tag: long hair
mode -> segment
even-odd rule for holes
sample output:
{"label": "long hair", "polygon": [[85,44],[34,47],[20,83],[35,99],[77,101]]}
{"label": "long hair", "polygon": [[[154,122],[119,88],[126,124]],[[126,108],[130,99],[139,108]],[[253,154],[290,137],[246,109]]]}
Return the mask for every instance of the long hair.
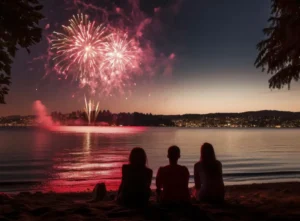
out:
{"label": "long hair", "polygon": [[216,158],[213,146],[209,143],[204,143],[201,147],[201,156],[200,161],[201,161],[206,164],[215,163],[216,159]]}
{"label": "long hair", "polygon": [[129,163],[134,166],[137,167],[146,167],[147,163],[147,157],[146,153],[143,148],[138,147],[134,147],[136,148],[133,148],[130,154],[129,159]]}
{"label": "long hair", "polygon": [[217,173],[218,170],[217,165],[217,160],[215,154],[215,152],[213,146],[209,143],[204,143],[201,147],[201,156],[200,161],[201,163],[202,161],[204,170],[211,174],[213,174]]}

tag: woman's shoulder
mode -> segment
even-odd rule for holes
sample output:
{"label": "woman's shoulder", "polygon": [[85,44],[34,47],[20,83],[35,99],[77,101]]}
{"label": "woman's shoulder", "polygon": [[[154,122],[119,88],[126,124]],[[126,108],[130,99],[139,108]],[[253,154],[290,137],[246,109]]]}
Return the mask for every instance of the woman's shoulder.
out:
{"label": "woman's shoulder", "polygon": [[222,166],[222,163],[218,160],[216,160],[216,163],[220,166]]}
{"label": "woman's shoulder", "polygon": [[145,169],[148,174],[153,174],[153,170],[147,167]]}
{"label": "woman's shoulder", "polygon": [[194,166],[195,168],[202,167],[202,163],[203,162],[199,161],[195,163]]}
{"label": "woman's shoulder", "polygon": [[122,169],[126,169],[130,167],[130,164],[123,164],[122,167]]}
{"label": "woman's shoulder", "polygon": [[130,165],[128,164],[123,164],[122,167],[122,171],[123,173],[129,170],[130,170]]}
{"label": "woman's shoulder", "polygon": [[[125,169],[125,171],[130,170],[135,170],[133,171],[140,170],[144,167],[140,167],[138,168],[131,166],[133,165],[127,164],[123,164],[122,167],[123,172]],[[148,173],[152,173],[152,169],[148,168],[149,167],[145,167],[144,170]]]}

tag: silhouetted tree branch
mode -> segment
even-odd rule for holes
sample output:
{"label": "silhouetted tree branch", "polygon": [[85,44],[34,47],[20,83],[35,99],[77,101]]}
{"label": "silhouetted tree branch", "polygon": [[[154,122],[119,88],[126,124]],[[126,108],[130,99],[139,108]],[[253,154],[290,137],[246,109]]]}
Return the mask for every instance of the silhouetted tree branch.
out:
{"label": "silhouetted tree branch", "polygon": [[0,3],[0,103],[5,103],[5,95],[7,95],[9,90],[11,70],[12,60],[15,54],[19,47],[24,48],[29,52],[29,47],[41,41],[42,33],[42,29],[38,26],[39,22],[44,16],[39,12],[43,7],[39,4],[39,0],[1,0]]}
{"label": "silhouetted tree branch", "polygon": [[258,43],[257,46],[259,53],[256,59],[255,64],[257,68],[262,68],[262,71],[268,70],[266,71],[272,75],[273,75],[269,80],[269,87],[280,89],[286,85],[290,88],[290,84],[293,80],[298,81],[300,76],[300,0],[272,0],[272,7],[271,16],[269,19],[270,26],[262,30],[267,38]]}

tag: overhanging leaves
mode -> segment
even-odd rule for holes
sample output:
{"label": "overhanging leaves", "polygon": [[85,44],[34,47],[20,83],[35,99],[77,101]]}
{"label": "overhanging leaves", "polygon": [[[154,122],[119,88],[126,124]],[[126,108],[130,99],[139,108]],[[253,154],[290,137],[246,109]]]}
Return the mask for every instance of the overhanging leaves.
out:
{"label": "overhanging leaves", "polygon": [[5,95],[7,95],[9,90],[11,70],[12,60],[16,53],[18,47],[25,48],[29,53],[29,47],[37,43],[41,40],[42,34],[42,29],[38,26],[39,22],[43,17],[40,11],[42,8],[38,0],[1,0],[0,3],[0,103],[5,103]]}
{"label": "overhanging leaves", "polygon": [[269,19],[269,26],[263,30],[266,38],[257,44],[257,48],[259,52],[255,62],[256,67],[266,71],[272,75],[269,81],[269,88],[281,88],[286,85],[290,86],[291,81],[298,81],[300,76],[300,0],[272,0],[272,13]]}

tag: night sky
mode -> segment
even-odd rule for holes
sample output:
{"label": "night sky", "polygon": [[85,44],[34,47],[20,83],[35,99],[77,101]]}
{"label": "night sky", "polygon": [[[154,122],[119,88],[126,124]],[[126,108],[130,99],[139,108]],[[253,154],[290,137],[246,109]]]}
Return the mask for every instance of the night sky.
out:
{"label": "night sky", "polygon": [[[268,87],[268,80],[270,76],[253,67],[257,53],[256,44],[263,38],[262,29],[267,26],[267,20],[270,15],[270,0],[265,0],[186,0],[177,5],[178,12],[173,14],[167,13],[162,19],[160,32],[152,35],[156,50],[167,54],[176,53],[172,76],[164,76],[158,73],[151,79],[140,77],[137,86],[133,88],[131,94],[114,94],[111,98],[97,94],[92,97],[99,100],[101,109],[108,109],[112,112],[141,112],[159,114],[207,113],[216,112],[237,112],[259,110],[277,110],[300,111],[299,94],[300,85],[296,83],[292,84],[291,90],[285,89],[271,91]],[[19,114],[33,114],[32,105],[35,100],[41,100],[50,111],[68,112],[83,109],[83,93],[75,82],[57,80],[57,76],[53,74],[46,76],[43,61],[32,61],[47,52],[47,42],[44,37],[42,42],[32,48],[29,56],[25,50],[19,50],[13,64],[12,75],[12,83],[9,95],[6,99],[7,104],[1,105],[0,116]],[[43,12],[46,18],[41,24],[41,28],[49,23],[58,27],[70,17],[76,10],[62,10],[64,1],[42,1],[44,7]],[[151,17],[151,10],[146,6],[146,11]]]}

